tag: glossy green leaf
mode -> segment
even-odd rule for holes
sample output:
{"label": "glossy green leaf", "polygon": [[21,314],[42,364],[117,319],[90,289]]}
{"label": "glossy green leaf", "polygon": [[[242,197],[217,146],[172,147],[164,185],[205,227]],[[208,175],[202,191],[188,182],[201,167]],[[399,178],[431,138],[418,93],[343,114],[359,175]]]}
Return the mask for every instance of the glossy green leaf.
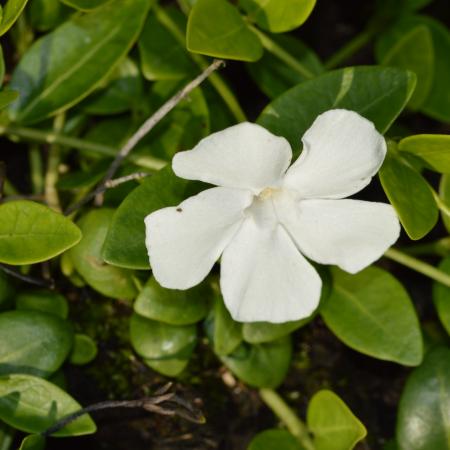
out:
{"label": "glossy green leaf", "polygon": [[147,318],[174,325],[183,325],[192,324],[197,322],[206,316],[208,309],[208,303],[212,295],[212,291],[205,282],[200,285],[188,290],[175,290],[163,288],[152,276],[148,281],[137,297],[134,306],[135,312]]}
{"label": "glossy green leaf", "polygon": [[412,167],[404,160],[395,155],[388,154],[379,173],[380,180],[384,190],[390,202],[394,207],[405,230],[411,239],[416,240],[425,236],[435,225],[438,219],[439,213],[431,188],[421,174]]}
{"label": "glossy green leaf", "polygon": [[286,336],[278,340],[273,341],[269,343],[253,345],[246,344],[242,344],[232,353],[226,356],[221,356],[222,362],[238,377],[246,383],[252,386],[259,387],[274,388],[281,384],[287,373],[291,361],[292,347],[290,336]]}
{"label": "glossy green leaf", "polygon": [[[443,204],[450,205],[450,174],[444,174],[441,178],[439,186],[439,195],[443,201]],[[444,225],[448,232],[450,232],[450,215],[446,214],[445,212],[441,211],[441,215]]]}
{"label": "glossy green leaf", "polygon": [[0,26],[0,36],[4,34],[8,31],[18,18],[27,4],[28,0],[7,0],[5,4],[2,5],[3,12],[1,21]]}
{"label": "glossy green leaf", "polygon": [[92,210],[79,220],[78,224],[83,233],[83,238],[80,243],[71,249],[69,253],[70,258],[76,270],[90,286],[105,296],[113,298],[131,300],[137,295],[137,290],[133,278],[133,272],[128,270],[112,266],[106,264],[102,257],[102,247],[114,214],[114,210],[104,208],[102,209]]}
{"label": "glossy green leaf", "polygon": [[171,377],[175,377],[182,373],[187,366],[189,362],[189,356],[191,356],[187,354],[182,358],[177,358],[155,359],[144,359],[144,363],[157,372],[165,376]]}
{"label": "glossy green leaf", "polygon": [[[153,81],[162,80],[182,79],[195,74],[195,67],[186,49],[163,24],[158,19],[157,15],[150,13],[148,16],[138,42],[142,73],[146,79]],[[185,26],[185,22],[184,15],[178,10],[174,8],[166,8],[165,11],[178,25],[180,29],[184,30]]]}
{"label": "glossy green leaf", "polygon": [[5,91],[0,91],[0,109],[2,109],[14,102],[19,96],[19,92],[10,90],[3,90]]}
{"label": "glossy green leaf", "polygon": [[[433,287],[433,301],[440,320],[446,331],[450,336],[450,288],[440,283],[434,282]],[[438,267],[440,271],[450,274],[450,257],[445,257],[440,263]]]}
{"label": "glossy green leaf", "polygon": [[266,30],[276,33],[286,32],[295,29],[304,23],[311,13],[317,0],[240,0],[240,4],[246,11],[250,20],[254,21],[257,25]]}
{"label": "glossy green leaf", "polygon": [[421,331],[416,313],[408,294],[401,284],[389,273],[377,267],[371,266],[354,275],[349,274],[336,268],[332,270],[333,280],[333,288],[330,295],[321,306],[320,312],[326,324],[336,336],[348,346],[360,352],[379,359],[392,361],[409,366],[416,366],[422,361],[423,349]]}
{"label": "glossy green leaf", "polygon": [[431,166],[436,171],[442,173],[450,173],[450,135],[426,134],[420,134],[407,137],[401,140],[398,144],[398,148],[400,151],[404,151],[419,157]]}
{"label": "glossy green leaf", "polygon": [[15,121],[29,123],[37,122],[59,111],[65,110],[85,97],[108,76],[115,66],[128,51],[136,39],[142,26],[150,3],[149,0],[112,0],[91,13],[75,17],[35,42],[26,53],[14,71],[10,86],[20,92],[19,100],[10,107],[10,116]]}
{"label": "glossy green leaf", "polygon": [[407,381],[400,400],[397,419],[396,436],[400,450],[450,450],[450,400],[450,349],[441,347],[433,350],[427,355],[422,365],[413,371]]}
{"label": "glossy green leaf", "polygon": [[81,231],[69,219],[45,206],[29,201],[22,200],[5,203],[0,206],[0,250],[0,262],[16,265],[31,264],[48,260],[75,245],[81,238]]}
{"label": "glossy green leaf", "polygon": [[149,269],[148,255],[145,245],[145,229],[144,220],[146,216],[152,212],[167,206],[175,206],[187,197],[186,193],[189,183],[175,176],[170,167],[166,167],[157,173],[147,178],[126,198],[115,212],[103,249],[103,256],[106,262],[122,267],[137,269]]}
{"label": "glossy green leaf", "polygon": [[235,351],[242,342],[243,338],[242,333],[242,324],[233,320],[230,314],[225,306],[221,295],[217,292],[215,299],[214,305],[205,323],[206,334],[211,342],[215,353],[220,356],[225,356]]}
{"label": "glossy green leaf", "polygon": [[137,66],[131,59],[125,58],[112,74],[106,86],[88,97],[81,105],[84,112],[89,114],[104,115],[118,114],[134,108],[142,99],[142,90],[143,88],[142,79]]}
{"label": "glossy green leaf", "polygon": [[246,342],[255,344],[269,342],[289,334],[299,328],[308,323],[312,318],[307,318],[301,320],[282,323],[283,324],[275,324],[267,322],[260,322],[244,323],[242,330],[243,337]]}
{"label": "glossy green leaf", "polygon": [[367,432],[364,426],[354,415],[344,402],[335,394],[331,391],[327,390],[321,390],[314,395],[309,404],[307,414],[307,424],[314,437],[314,446],[316,450],[352,450],[356,444],[366,436]]}
{"label": "glossy green leaf", "polygon": [[287,431],[282,429],[269,429],[264,431],[257,434],[252,440],[246,450],[302,450],[298,441],[294,436]]}
{"label": "glossy green leaf", "polygon": [[381,62],[384,65],[397,67],[414,72],[417,77],[417,82],[416,87],[408,105],[413,109],[418,109],[427,99],[433,84],[434,72],[434,48],[431,34],[428,28],[422,25],[419,25],[411,30],[395,43],[384,56]]}
{"label": "glossy green leaf", "polygon": [[83,334],[75,334],[73,347],[70,356],[70,363],[76,365],[82,365],[87,364],[94,360],[97,354],[97,346],[94,340],[87,335]]}
{"label": "glossy green leaf", "polygon": [[[421,108],[422,111],[435,119],[448,122],[450,119],[450,93],[448,89],[448,81],[450,74],[450,58],[447,57],[450,53],[450,31],[442,24],[436,20],[425,16],[417,15],[403,15],[399,21],[392,27],[384,32],[377,43],[376,51],[378,55],[382,55],[396,42],[400,40],[403,36],[419,26],[424,26],[431,34],[434,52],[434,70],[433,82],[428,97]],[[418,54],[419,47],[423,53],[424,49],[422,44],[415,50]],[[420,55],[421,58],[426,58],[426,55]],[[419,54],[415,57],[419,58]]]}
{"label": "glossy green leaf", "polygon": [[196,327],[193,325],[171,325],[148,319],[137,314],[133,314],[130,320],[130,334],[131,342],[137,353],[146,359],[170,359],[174,357],[183,359],[190,354],[196,342]]}
{"label": "glossy green leaf", "polygon": [[73,334],[70,324],[51,315],[35,311],[11,311],[0,314],[0,375],[12,373],[26,373],[46,377],[57,370],[62,364],[71,350],[73,339]]}
{"label": "glossy green leaf", "polygon": [[69,6],[83,11],[95,9],[111,0],[59,0]]}
{"label": "glossy green leaf", "polygon": [[187,28],[187,34],[186,38],[188,50],[195,53],[199,53],[215,57],[247,61],[256,61],[263,55],[263,47],[255,33],[251,31],[235,6],[230,3],[226,0],[197,0],[190,13]]}
{"label": "glossy green leaf", "polygon": [[[67,415],[79,410],[81,406],[68,394],[55,385],[43,379],[31,375],[13,374],[0,377],[0,419],[19,430],[29,433],[41,433]],[[96,427],[89,415],[84,415],[52,435],[60,437],[69,436],[77,436],[91,434],[96,431]]]}
{"label": "glossy green leaf", "polygon": [[19,293],[16,297],[16,307],[18,310],[39,311],[57,316],[63,319],[66,319],[68,315],[68,304],[66,298],[62,295],[56,292],[44,290],[33,291],[24,291]]}
{"label": "glossy green leaf", "polygon": [[321,74],[324,70],[322,64],[315,53],[299,40],[289,35],[275,35],[270,38],[287,52],[303,67],[303,71],[295,70],[282,62],[270,52],[265,52],[262,58],[256,62],[247,64],[247,69],[255,82],[258,86],[268,97],[272,99],[280,95],[292,87],[308,79]]}
{"label": "glossy green leaf", "polygon": [[29,21],[31,26],[39,31],[44,32],[53,29],[58,26],[67,19],[74,11],[65,5],[59,0],[31,0],[28,10]]}
{"label": "glossy green leaf", "polygon": [[37,434],[33,434],[27,436],[23,439],[19,448],[19,450],[45,450],[46,439],[44,436]]}
{"label": "glossy green leaf", "polygon": [[415,74],[394,68],[368,67],[351,67],[330,72],[308,81],[302,83],[286,92],[269,104],[258,118],[258,123],[273,133],[287,138],[294,150],[299,150],[300,139],[318,115],[329,109],[342,108],[356,111],[373,122],[378,130],[382,133],[386,131],[405,106],[414,90],[415,82]]}

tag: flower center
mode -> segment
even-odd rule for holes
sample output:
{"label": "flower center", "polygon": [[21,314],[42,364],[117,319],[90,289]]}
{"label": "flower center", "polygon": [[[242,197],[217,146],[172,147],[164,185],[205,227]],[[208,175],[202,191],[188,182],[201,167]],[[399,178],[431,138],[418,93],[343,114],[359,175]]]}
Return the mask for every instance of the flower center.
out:
{"label": "flower center", "polygon": [[261,200],[265,200],[277,193],[280,192],[280,188],[268,187],[266,188],[258,194],[257,198]]}

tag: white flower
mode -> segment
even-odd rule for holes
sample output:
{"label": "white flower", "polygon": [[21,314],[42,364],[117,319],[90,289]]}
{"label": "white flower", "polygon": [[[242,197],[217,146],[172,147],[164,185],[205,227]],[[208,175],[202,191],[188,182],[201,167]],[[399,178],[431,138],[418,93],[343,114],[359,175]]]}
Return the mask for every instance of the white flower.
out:
{"label": "white flower", "polygon": [[399,238],[400,226],[393,208],[389,204],[343,199],[365,188],[380,167],[386,154],[386,142],[371,122],[352,111],[337,109],[321,113],[303,136],[303,152],[291,167],[292,150],[286,139],[273,135],[261,126],[250,123],[242,123],[213,134],[200,141],[194,149],[176,154],[172,164],[175,174],[182,178],[202,181],[217,185],[183,201],[179,206],[161,209],[146,217],[146,243],[154,276],[163,287],[174,289],[187,289],[200,283],[208,274],[217,260],[221,257],[220,285],[226,306],[235,320],[247,322],[262,321],[277,323],[308,317],[318,307],[322,282],[315,269],[305,257],[322,264],[333,264],[350,273],[358,272],[379,258]]}

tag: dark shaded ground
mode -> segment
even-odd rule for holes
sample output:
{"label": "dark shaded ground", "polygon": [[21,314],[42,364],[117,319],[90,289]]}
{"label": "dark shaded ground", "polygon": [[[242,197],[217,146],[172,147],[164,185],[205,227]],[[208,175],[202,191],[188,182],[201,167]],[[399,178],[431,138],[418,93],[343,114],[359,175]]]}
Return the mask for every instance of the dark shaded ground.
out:
{"label": "dark shaded ground", "polygon": [[[273,415],[259,400],[257,392],[227,378],[228,385],[224,381],[224,370],[206,344],[201,344],[190,365],[188,372],[176,387],[177,391],[202,409],[207,419],[205,426],[194,425],[182,420],[153,415],[141,411],[117,410],[98,413],[94,417],[100,429],[96,435],[75,439],[49,440],[48,450],[103,449],[113,450],[148,449],[158,450],[197,449],[243,450],[254,434],[277,423]],[[380,449],[383,443],[394,434],[396,407],[408,370],[398,365],[369,358],[345,347],[328,331],[320,320],[315,321],[295,334],[295,355],[291,371],[280,391],[304,418],[308,398],[319,388],[331,388],[343,398],[369,430],[367,442],[360,445],[360,449]],[[145,366],[132,353],[127,342],[127,318],[131,310],[127,305],[98,299],[89,291],[85,291],[80,299],[79,291],[67,291],[71,303],[72,318],[86,332],[96,338],[100,345],[98,357],[91,366],[79,368],[69,366],[66,371],[70,391],[83,406],[107,399],[139,398],[150,393],[166,381]],[[325,60],[357,33],[363,29],[375,7],[375,1],[362,2],[358,0],[319,0],[313,14],[297,34]],[[423,323],[437,323],[431,300],[431,284],[428,279],[385,261],[387,268],[404,282],[413,298]],[[253,119],[268,102],[251,81],[241,64],[229,63],[225,70],[243,106]],[[8,172],[17,187],[26,189],[27,153],[17,150],[9,152],[4,147],[1,153],[8,166]],[[419,115],[414,115],[404,120],[412,130],[419,132],[449,133],[450,128]],[[448,0],[437,0],[423,11],[450,25],[450,9]],[[373,64],[370,46],[350,60],[350,64]],[[381,199],[381,188],[375,185],[365,192],[366,196]],[[442,231],[438,228],[428,237],[442,236]]]}

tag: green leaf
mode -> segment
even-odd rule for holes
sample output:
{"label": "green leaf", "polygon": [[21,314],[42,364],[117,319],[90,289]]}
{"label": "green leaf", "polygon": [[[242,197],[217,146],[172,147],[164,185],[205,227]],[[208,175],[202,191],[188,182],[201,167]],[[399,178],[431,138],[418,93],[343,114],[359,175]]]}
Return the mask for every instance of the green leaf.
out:
{"label": "green leaf", "polygon": [[279,59],[269,52],[265,52],[263,56],[259,61],[247,64],[246,68],[257,85],[268,97],[272,99],[282,94],[290,88],[316,75],[321,74],[324,70],[323,66],[316,54],[301,41],[289,35],[276,35],[270,37],[274,42],[296,59],[296,61],[304,67],[306,73],[300,73],[289,66],[285,64],[281,63]]}
{"label": "green leaf", "polygon": [[31,26],[41,32],[49,31],[64,22],[74,11],[62,4],[60,0],[31,0],[28,10],[28,15]]}
{"label": "green leaf", "polygon": [[76,365],[84,365],[89,363],[94,360],[97,354],[97,346],[94,340],[87,335],[83,334],[75,334],[73,347],[70,356],[70,363]]}
{"label": "green leaf", "polygon": [[97,92],[95,92],[83,102],[81,106],[85,113],[99,115],[109,115],[121,113],[134,108],[142,99],[142,93],[143,85],[139,70],[136,64],[130,58],[125,58],[112,74],[107,86]]}
{"label": "green leaf", "polygon": [[314,437],[314,445],[316,450],[352,450],[356,444],[366,436],[367,432],[364,426],[354,415],[344,402],[335,394],[331,391],[327,390],[321,390],[314,395],[309,404],[307,414],[307,424]]}
{"label": "green leaf", "polygon": [[263,47],[256,34],[251,31],[235,6],[230,3],[226,0],[197,0],[192,9],[189,16],[187,28],[187,47],[189,51],[215,57],[222,58],[246,61],[256,61],[263,55]]}
{"label": "green leaf", "polygon": [[[15,428],[28,433],[41,433],[46,430],[64,417],[82,408],[71,396],[53,384],[43,379],[31,375],[13,374],[0,377],[0,419]],[[77,436],[91,434],[96,431],[96,427],[89,415],[84,415],[52,435],[60,437],[69,436]]]}
{"label": "green leaf", "polygon": [[25,437],[22,441],[19,450],[45,450],[46,439],[44,436],[37,434],[33,434]]}
{"label": "green leaf", "polygon": [[115,210],[103,208],[103,209],[92,210],[79,220],[78,224],[83,233],[83,239],[74,247],[70,250],[69,255],[72,262],[76,270],[90,286],[105,296],[113,298],[130,300],[136,297],[137,291],[133,279],[133,272],[128,270],[108,265],[104,261],[102,257],[102,248]]}
{"label": "green leaf", "polygon": [[59,369],[71,350],[73,339],[73,334],[70,324],[53,316],[36,311],[11,311],[0,314],[0,375],[12,373],[26,373],[46,377]]}
{"label": "green leaf", "polygon": [[290,336],[286,336],[278,340],[273,341],[269,343],[253,345],[245,344],[241,344],[236,351],[229,355],[220,357],[223,363],[238,377],[250,386],[259,387],[274,388],[280,385],[283,381],[288,371],[291,359],[292,347]]}
{"label": "green leaf", "polygon": [[205,282],[191,289],[185,290],[173,290],[164,288],[152,277],[148,281],[136,299],[134,306],[135,312],[147,318],[174,325],[186,325],[195,323],[202,319],[206,316],[208,309],[208,302],[211,297],[212,291]]}
{"label": "green leaf", "polygon": [[67,5],[72,7],[83,11],[90,10],[97,8],[110,0],[59,0],[62,2]]}
{"label": "green leaf", "polygon": [[439,212],[431,189],[427,182],[422,175],[401,158],[395,155],[388,154],[379,173],[380,180],[384,190],[390,202],[397,211],[399,218],[409,237],[414,240],[424,237],[435,225],[439,216]]}
{"label": "green leaf", "polygon": [[22,12],[26,5],[28,0],[7,0],[6,4],[2,5],[3,12],[2,19],[0,25],[0,36],[6,33],[11,27],[18,18]]}
{"label": "green leaf", "polygon": [[[421,107],[421,111],[433,118],[446,122],[450,121],[450,93],[448,87],[448,81],[450,74],[450,58],[447,57],[450,53],[450,33],[446,27],[437,20],[425,16],[417,15],[403,15],[399,21],[392,27],[383,33],[377,44],[376,50],[378,55],[382,55],[390,47],[413,29],[419,26],[424,26],[431,34],[434,52],[434,65],[433,70],[434,74],[432,86],[427,99]],[[414,50],[418,52],[419,48],[424,51],[423,45]],[[426,55],[420,55],[421,58],[426,58]]]}
{"label": "green leaf", "polygon": [[[440,320],[446,331],[450,336],[450,288],[440,283],[434,282],[433,285],[433,301]],[[438,267],[440,271],[450,274],[450,255],[441,261]]]}
{"label": "green leaf", "polygon": [[196,342],[196,329],[195,325],[171,325],[148,319],[137,314],[133,314],[130,320],[130,336],[132,344],[137,353],[146,359],[170,359],[174,357],[185,359],[191,352]]}
{"label": "green leaf", "polygon": [[398,150],[410,153],[420,158],[430,165],[435,171],[442,173],[450,173],[450,135],[426,134],[420,134],[407,137],[401,140],[398,144]]}
{"label": "green leaf", "polygon": [[280,324],[275,324],[267,322],[260,322],[244,323],[242,330],[243,337],[246,342],[255,344],[269,342],[289,334],[299,328],[308,323],[312,317],[308,317],[308,318],[295,321],[287,322]]}
{"label": "green leaf", "polygon": [[415,74],[394,68],[368,67],[349,67],[324,74],[312,80],[306,81],[291,89],[273,101],[264,109],[257,122],[273,133],[287,138],[294,150],[299,150],[300,139],[318,115],[330,109],[339,108],[354,110],[373,122],[378,130],[382,133],[386,131],[405,106],[414,90],[415,82]]}
{"label": "green leaf", "polygon": [[0,206],[0,250],[0,262],[15,265],[32,264],[48,260],[58,255],[76,244],[81,238],[81,231],[69,219],[47,207],[40,204],[25,200],[9,202]]}
{"label": "green leaf", "polygon": [[[441,178],[439,186],[439,194],[444,204],[450,205],[450,174],[444,174]],[[450,216],[441,210],[441,214],[444,225],[448,232],[450,232]]]}
{"label": "green leaf", "polygon": [[268,429],[259,433],[253,438],[248,447],[247,450],[301,450],[300,445],[297,439],[291,434],[287,431],[282,429]]}
{"label": "green leaf", "polygon": [[165,376],[171,377],[175,377],[179,375],[185,369],[189,362],[189,355],[185,355],[185,358],[178,358],[156,359],[144,359],[144,363],[157,372]]}
{"label": "green leaf", "polygon": [[32,123],[40,121],[58,112],[66,110],[85,97],[108,76],[115,66],[129,50],[138,36],[150,4],[149,0],[111,0],[103,6],[88,14],[76,16],[52,32],[37,40],[26,53],[14,71],[10,86],[21,93],[20,99],[9,108],[12,120],[25,123]]}
{"label": "green leaf", "polygon": [[148,255],[145,245],[145,227],[144,220],[146,216],[152,212],[167,206],[175,206],[187,197],[188,182],[175,176],[170,167],[166,167],[150,177],[145,178],[141,185],[129,194],[116,211],[113,217],[111,224],[103,249],[103,256],[106,262],[121,267],[137,269],[149,269]]}
{"label": "green leaf", "polygon": [[371,266],[354,275],[348,274],[338,269],[333,269],[333,288],[331,294],[322,304],[320,312],[326,324],[336,336],[348,346],[360,352],[376,358],[395,362],[408,366],[414,366],[421,363],[423,352],[422,336],[417,316],[408,294],[398,280],[384,270]]}
{"label": "green leaf", "polygon": [[16,307],[18,310],[39,311],[57,316],[63,319],[66,319],[68,315],[68,304],[66,298],[62,295],[56,292],[44,290],[37,291],[24,291],[19,293],[16,298]]}
{"label": "green leaf", "polygon": [[433,349],[426,357],[422,365],[413,371],[407,381],[400,400],[397,419],[396,436],[400,450],[450,450],[450,413],[449,409],[450,387],[450,350],[444,347]]}
{"label": "green leaf", "polygon": [[410,100],[409,105],[412,109],[418,109],[426,100],[433,84],[434,72],[434,48],[431,34],[428,28],[422,25],[419,25],[411,30],[395,43],[384,56],[381,62],[384,65],[396,67],[414,72],[417,77],[417,83],[416,88]]}
{"label": "green leaf", "polygon": [[[138,42],[141,65],[142,72],[145,78],[151,81],[162,80],[184,79],[192,75],[195,71],[195,67],[185,48],[164,25],[158,19],[157,15],[150,13],[148,16]],[[165,9],[165,13],[169,15],[178,25],[180,29],[184,30],[186,26],[184,16],[179,10],[170,7]]]}
{"label": "green leaf", "polygon": [[204,323],[206,333],[212,344],[215,353],[220,356],[226,356],[233,352],[241,344],[243,339],[242,332],[242,324],[233,320],[230,314],[224,304],[223,299],[218,290],[215,298],[214,305],[207,319]]}
{"label": "green leaf", "polygon": [[0,109],[2,109],[9,105],[17,99],[19,95],[19,92],[10,90],[5,90],[0,92]]}
{"label": "green leaf", "polygon": [[3,422],[0,421],[0,450],[10,450],[11,447],[14,439],[15,430],[10,427]]}
{"label": "green leaf", "polygon": [[257,25],[266,30],[276,33],[286,32],[295,29],[304,23],[311,13],[317,0],[240,0],[240,5],[245,9],[249,16],[249,19],[257,23]]}

